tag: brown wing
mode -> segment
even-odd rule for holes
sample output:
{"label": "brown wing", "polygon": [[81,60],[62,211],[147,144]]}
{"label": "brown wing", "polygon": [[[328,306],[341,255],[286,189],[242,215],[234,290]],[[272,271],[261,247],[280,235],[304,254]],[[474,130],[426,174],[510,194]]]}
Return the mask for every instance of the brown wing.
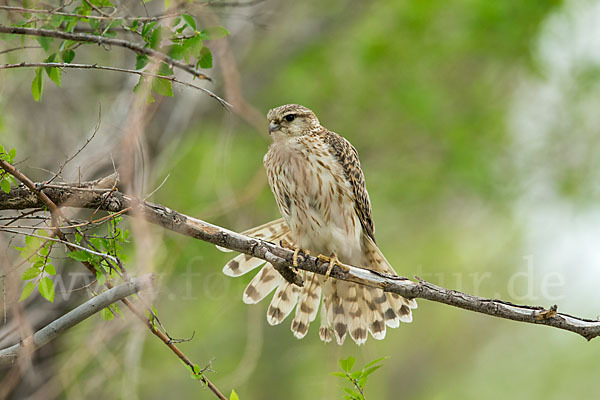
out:
{"label": "brown wing", "polygon": [[355,199],[355,210],[367,235],[375,242],[374,233],[374,226],[369,196],[366,187],[364,175],[361,168],[357,152],[350,142],[341,136],[325,129],[322,135],[326,143],[328,143],[340,164],[343,168],[345,175],[352,187]]}

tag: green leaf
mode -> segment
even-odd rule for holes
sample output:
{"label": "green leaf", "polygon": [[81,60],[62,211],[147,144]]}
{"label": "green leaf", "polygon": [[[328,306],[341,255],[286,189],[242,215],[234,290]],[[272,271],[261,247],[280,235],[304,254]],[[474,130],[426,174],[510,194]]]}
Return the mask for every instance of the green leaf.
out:
{"label": "green leaf", "polygon": [[108,306],[107,308],[103,308],[100,312],[101,318],[107,321],[114,319],[114,315]]}
{"label": "green leaf", "polygon": [[23,280],[29,280],[34,278],[40,275],[41,272],[39,268],[34,266],[33,266],[24,271],[21,278]]}
{"label": "green leaf", "polygon": [[67,254],[70,257],[78,261],[88,261],[90,258],[91,254],[85,251],[81,250],[76,250],[78,251],[73,251]]}
{"label": "green leaf", "polygon": [[239,397],[235,391],[235,390],[232,389],[229,400],[239,400]]}
{"label": "green leaf", "polygon": [[178,60],[182,59],[185,55],[185,50],[183,46],[181,45],[173,45],[171,46],[170,46],[167,54],[172,58],[176,60]]}
{"label": "green leaf", "polygon": [[364,369],[368,368],[370,366],[387,359],[391,357],[389,356],[385,356],[372,361],[366,364],[363,368]]}
{"label": "green leaf", "polygon": [[187,14],[183,14],[182,17],[186,25],[191,29],[195,31],[196,31],[196,24],[194,19],[191,15]]}
{"label": "green leaf", "polygon": [[202,378],[201,368],[196,364],[192,365],[194,366],[187,365],[189,364],[184,363],[188,369],[191,373],[191,378],[198,380]]}
{"label": "green leaf", "polygon": [[3,191],[8,194],[10,192],[11,188],[10,181],[7,179],[3,178],[0,182],[0,187],[2,190]]}
{"label": "green leaf", "polygon": [[54,14],[54,15],[51,16],[49,21],[48,23],[55,29],[59,27],[62,23],[65,17],[63,16]]}
{"label": "green leaf", "polygon": [[174,73],[172,67],[165,63],[161,63],[159,66],[158,75],[167,76],[173,75]]}
{"label": "green leaf", "polygon": [[53,283],[51,279],[47,277],[43,277],[39,282],[38,287],[38,289],[41,295],[47,300],[51,302],[55,301],[54,300],[55,294],[55,289]]}
{"label": "green leaf", "polygon": [[147,56],[145,55],[136,54],[136,60],[135,69],[138,70],[143,68],[147,65],[149,60]]}
{"label": "green leaf", "polygon": [[61,87],[61,74],[62,72],[60,68],[56,67],[51,67],[53,68],[45,68],[47,74],[50,79],[59,87]]}
{"label": "green leaf", "polygon": [[68,22],[65,28],[65,32],[67,32],[69,33],[73,31],[78,22],[78,18],[74,17],[65,17],[65,21],[69,21]]}
{"label": "green leaf", "polygon": [[212,55],[210,51],[207,47],[203,47],[200,51],[198,57],[198,61],[197,66],[204,69],[211,68],[212,68],[213,58],[212,60]]}
{"label": "green leaf", "polygon": [[43,90],[43,81],[42,68],[36,68],[34,80],[32,82],[32,94],[35,101],[40,101],[41,99],[42,94]]}
{"label": "green leaf", "polygon": [[159,48],[162,37],[162,28],[159,26],[153,31],[151,36],[150,37],[149,44],[150,48],[154,49],[158,49]]}
{"label": "green leaf", "polygon": [[82,239],[82,235],[80,233],[76,232],[75,235],[75,240],[78,245],[80,243]]}
{"label": "green leaf", "polygon": [[149,36],[152,31],[152,30],[156,24],[156,22],[152,21],[154,22],[146,23],[144,24],[142,30],[142,35],[144,39],[148,40],[149,38]]}
{"label": "green leaf", "polygon": [[19,299],[19,303],[20,302],[26,299],[30,296],[33,291],[35,287],[35,282],[31,281],[26,284],[23,289],[21,295]]}
{"label": "green leaf", "polygon": [[228,35],[229,31],[223,27],[221,26],[212,26],[214,27],[209,27],[205,29],[200,32],[202,39],[209,40],[213,40],[222,38]]}
{"label": "green leaf", "polygon": [[355,363],[355,358],[351,356],[350,355],[347,359],[343,359],[339,361],[340,366],[343,371],[350,372],[352,368]]}
{"label": "green leaf", "polygon": [[382,367],[382,365],[377,365],[363,370],[363,376],[366,377],[374,372],[378,369]]}
{"label": "green leaf", "polygon": [[157,93],[163,96],[166,96],[173,97],[172,86],[172,82],[168,80],[159,78],[154,78],[152,82],[152,89]]}
{"label": "green leaf", "polygon": [[189,55],[194,55],[195,56],[199,54],[203,47],[202,39],[198,35],[184,40],[182,45],[183,49],[184,57],[189,64]]}
{"label": "green leaf", "polygon": [[358,370],[360,371],[356,371],[350,374],[350,377],[353,379],[357,379],[361,377],[362,375],[362,370]]}
{"label": "green leaf", "polygon": [[69,49],[68,49],[61,52],[61,56],[62,60],[66,63],[71,63],[73,60],[75,56],[75,52],[73,50]]}
{"label": "green leaf", "polygon": [[8,152],[9,158],[9,162],[13,162],[15,157],[16,157],[16,149],[12,148],[14,149],[12,149]]}
{"label": "green leaf", "polygon": [[36,39],[40,45],[44,50],[44,51],[48,51],[52,42],[52,38],[48,37],[37,36]]}
{"label": "green leaf", "polygon": [[53,264],[49,263],[45,265],[44,270],[47,274],[52,275],[56,275],[56,270]]}

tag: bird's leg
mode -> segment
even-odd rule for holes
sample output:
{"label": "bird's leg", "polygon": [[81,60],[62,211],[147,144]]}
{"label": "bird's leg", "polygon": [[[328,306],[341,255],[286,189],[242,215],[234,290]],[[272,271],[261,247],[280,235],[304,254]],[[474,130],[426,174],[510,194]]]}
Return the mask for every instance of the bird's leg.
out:
{"label": "bird's leg", "polygon": [[281,247],[283,247],[294,251],[293,260],[293,265],[296,269],[298,266],[298,256],[300,252],[301,252],[306,255],[310,255],[310,251],[306,250],[302,250],[299,248],[294,246],[288,242],[284,239],[281,239],[280,242]]}
{"label": "bird's leg", "polygon": [[342,267],[342,265],[337,256],[334,252],[329,257],[322,254],[320,254],[316,257],[320,260],[329,263],[329,265],[325,275],[325,282],[328,279],[332,270],[335,265]]}

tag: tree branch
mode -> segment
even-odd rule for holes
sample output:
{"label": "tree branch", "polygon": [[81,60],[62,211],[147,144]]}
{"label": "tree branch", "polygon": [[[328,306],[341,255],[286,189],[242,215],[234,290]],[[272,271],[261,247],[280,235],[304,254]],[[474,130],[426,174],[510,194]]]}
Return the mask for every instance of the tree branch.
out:
{"label": "tree branch", "polygon": [[126,48],[133,51],[138,54],[145,55],[166,63],[172,67],[176,67],[189,73],[198,78],[212,81],[212,79],[197,70],[192,66],[176,60],[160,52],[126,40],[80,33],[71,33],[55,30],[9,26],[0,25],[0,33],[5,33],[44,37],[49,37],[79,42],[94,43],[101,45],[106,45]]}
{"label": "tree branch", "polygon": [[147,275],[142,277],[133,279],[128,282],[124,283],[94,297],[57,319],[38,331],[33,335],[12,346],[0,350],[0,365],[13,363],[20,355],[22,351],[34,351],[53,340],[68,329],[78,324],[98,312],[112,304],[144,289],[152,286],[152,275]]}
{"label": "tree branch", "polygon": [[[76,185],[62,184],[42,189],[43,193],[61,207],[96,208],[112,212],[127,210],[127,214],[144,218],[150,222],[172,231],[275,263],[289,271],[292,264],[294,252],[290,250],[262,240],[249,237],[180,213],[160,205],[141,201],[117,191],[106,193],[79,189]],[[348,265],[334,265],[330,276],[336,279],[348,281],[382,289],[386,292],[395,293],[408,298],[420,298],[492,316],[517,321],[549,326],[577,333],[588,340],[600,335],[600,321],[582,318],[556,312],[555,307],[549,308],[515,304],[508,302],[475,296],[441,287],[417,278],[417,283],[406,278],[390,275]],[[15,210],[40,207],[44,205],[37,196],[24,187],[15,188],[8,194],[0,193],[0,210],[10,209]],[[301,253],[298,258],[298,268],[322,275],[326,274],[329,264],[318,259]]]}
{"label": "tree branch", "polygon": [[0,69],[25,68],[35,68],[39,67],[50,68],[64,68],[87,69],[92,69],[126,73],[133,74],[140,76],[149,77],[170,81],[178,84],[196,89],[201,91],[217,100],[224,108],[231,107],[232,105],[211,91],[193,84],[179,80],[172,76],[165,76],[136,70],[107,66],[103,66],[96,64],[78,64],[49,62],[41,63],[32,63],[22,62],[15,64],[0,64]]}
{"label": "tree branch", "polygon": [[[131,302],[126,297],[120,300],[146,325],[148,329],[168,347],[185,364],[189,367],[195,376],[208,387],[220,400],[227,400],[214,384],[203,374],[203,370],[197,371],[196,365],[175,345],[170,337],[155,327],[152,320],[148,318]],[[8,162],[0,159],[0,167],[17,178],[25,185],[19,187],[28,191],[33,195],[35,200],[40,201],[43,207],[48,207],[52,212],[54,224],[54,216],[60,213],[60,207],[43,192],[43,184],[35,184],[30,179]],[[105,188],[107,182],[118,182],[118,176],[114,174],[89,183],[70,185],[80,190],[84,190],[88,193],[96,193],[95,191],[91,192],[87,192],[94,183],[98,187]],[[104,206],[106,201],[114,191],[110,190],[111,191],[102,193],[102,199],[99,204],[95,209],[97,210]],[[66,237],[59,227],[53,226],[53,232],[64,242],[69,243]],[[95,274],[95,268],[87,261],[80,261],[92,274]],[[104,285],[110,289],[113,288],[112,282],[108,281]],[[66,243],[67,248],[73,252],[74,247]],[[153,310],[149,309],[150,314],[154,316]],[[54,186],[61,187],[61,185],[52,185]]]}

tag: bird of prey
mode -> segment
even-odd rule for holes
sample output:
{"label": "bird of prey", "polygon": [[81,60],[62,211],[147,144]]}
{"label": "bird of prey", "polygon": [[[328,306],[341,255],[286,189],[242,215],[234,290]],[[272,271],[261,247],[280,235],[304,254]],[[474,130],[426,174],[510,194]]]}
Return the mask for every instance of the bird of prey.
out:
{"label": "bird of prey", "polygon": [[[331,265],[338,260],[343,263],[391,274],[395,272],[376,244],[370,201],[356,149],[343,137],[324,128],[311,110],[301,105],[287,104],[270,110],[267,115],[272,142],[264,159],[269,183],[281,214],[282,218],[243,232],[247,235],[276,243],[283,242],[314,255],[330,256]],[[394,328],[401,322],[412,322],[412,309],[417,307],[416,302],[382,290],[322,276],[305,271],[300,271],[305,286],[299,287],[284,280],[270,263],[242,253],[227,263],[222,272],[229,276],[239,276],[265,264],[244,291],[243,302],[250,304],[259,302],[276,289],[267,312],[267,320],[272,325],[279,324],[296,308],[291,328],[296,338],[303,338],[321,307],[319,337],[328,343],[334,336],[338,344],[342,344],[347,334],[358,344],[366,343],[368,332],[376,339],[384,339],[387,326]]]}

